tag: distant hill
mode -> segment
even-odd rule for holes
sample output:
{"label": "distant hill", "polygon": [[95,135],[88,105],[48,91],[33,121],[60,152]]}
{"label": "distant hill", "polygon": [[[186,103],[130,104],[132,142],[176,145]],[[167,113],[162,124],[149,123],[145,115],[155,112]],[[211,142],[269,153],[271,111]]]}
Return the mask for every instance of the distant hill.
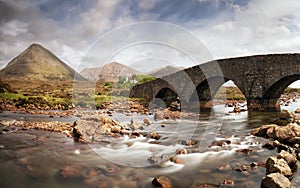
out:
{"label": "distant hill", "polygon": [[99,68],[84,68],[80,73],[83,77],[87,79],[87,80],[96,81],[99,79],[99,75],[101,71],[102,67],[97,67]]}
{"label": "distant hill", "polygon": [[160,78],[167,75],[177,72],[185,68],[181,67],[178,67],[167,65],[169,66],[167,66],[163,68],[161,68],[157,70],[155,70],[149,73],[148,74],[157,78]]}
{"label": "distant hill", "polygon": [[10,62],[9,62],[5,68],[0,71],[0,78],[4,80],[28,80],[51,81],[61,81],[74,80],[74,78],[77,80],[86,80],[74,70],[62,61],[51,52],[42,46],[38,44],[33,44],[30,46]]}
{"label": "distant hill", "polygon": [[112,62],[112,63],[107,64],[102,67],[94,68],[86,68],[79,73],[86,78],[86,79],[94,81],[113,82],[114,82],[118,81],[118,77],[120,76],[125,77],[130,77],[135,74],[141,74],[140,72],[134,69],[120,63],[116,62]]}

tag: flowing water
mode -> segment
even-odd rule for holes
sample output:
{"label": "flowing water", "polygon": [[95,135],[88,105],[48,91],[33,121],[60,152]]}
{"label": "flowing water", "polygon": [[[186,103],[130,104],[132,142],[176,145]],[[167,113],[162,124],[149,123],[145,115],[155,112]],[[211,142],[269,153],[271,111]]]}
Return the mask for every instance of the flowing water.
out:
{"label": "flowing water", "polygon": [[[277,117],[279,113],[270,113],[244,112],[237,114],[227,112],[233,110],[217,104],[211,113],[201,116],[199,120],[154,121],[152,116],[139,115],[127,116],[115,113],[112,118],[124,123],[129,123],[131,119],[142,121],[146,116],[154,123],[143,131],[151,132],[155,131],[162,137],[158,140],[143,137],[131,138],[127,137],[117,138],[105,138],[102,144],[85,144],[77,143],[61,134],[39,130],[24,130],[16,128],[9,132],[3,132],[0,136],[0,187],[106,187],[152,187],[151,181],[155,176],[164,175],[169,177],[174,187],[195,187],[206,184],[212,184],[219,188],[224,180],[233,180],[236,187],[260,187],[260,181],[265,175],[265,168],[261,167],[249,168],[252,162],[263,162],[271,155],[276,155],[276,151],[264,149],[261,146],[269,140],[250,136],[251,130],[264,124],[269,123]],[[17,114],[3,111],[0,115],[0,119],[12,119],[28,121],[57,121],[72,122],[75,118],[61,118],[57,117],[51,118],[39,115]],[[75,167],[80,176],[62,178],[59,174],[59,170],[69,166]],[[175,156],[185,164],[176,164],[167,159],[179,149],[185,149],[189,154]],[[210,147],[211,141],[227,140],[228,144],[221,147],[217,146]],[[300,185],[299,180],[300,174],[296,173],[292,182],[295,186]],[[294,110],[300,103],[298,102],[284,108]],[[249,153],[237,153],[241,149],[251,149]],[[6,128],[1,125],[1,129]]]}

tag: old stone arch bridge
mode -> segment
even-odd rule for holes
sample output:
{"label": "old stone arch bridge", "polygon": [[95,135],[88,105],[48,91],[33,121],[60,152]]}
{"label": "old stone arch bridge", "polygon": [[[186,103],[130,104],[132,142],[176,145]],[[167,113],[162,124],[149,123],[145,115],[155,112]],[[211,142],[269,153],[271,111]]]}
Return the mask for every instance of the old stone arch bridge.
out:
{"label": "old stone arch bridge", "polygon": [[192,67],[186,69],[152,81],[132,87],[130,93],[130,97],[145,97],[149,102],[157,100],[156,98],[162,99],[168,107],[172,101],[180,100],[182,109],[187,109],[201,107],[208,101],[212,99],[220,86],[229,80],[232,80],[245,96],[247,100],[247,104],[248,110],[259,111],[276,111],[280,109],[278,100],[285,88],[295,81],[300,79],[300,54],[271,54],[267,55],[259,55],[233,58],[216,60]]}

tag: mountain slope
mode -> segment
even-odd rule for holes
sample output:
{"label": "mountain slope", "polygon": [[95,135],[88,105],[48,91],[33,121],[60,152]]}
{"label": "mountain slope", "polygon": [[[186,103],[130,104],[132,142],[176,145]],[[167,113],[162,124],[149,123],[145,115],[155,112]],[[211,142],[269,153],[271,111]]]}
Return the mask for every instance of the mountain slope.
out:
{"label": "mountain slope", "polygon": [[77,80],[86,80],[73,69],[63,62],[58,58],[51,52],[42,46],[38,44],[33,44],[24,51],[10,62],[8,64],[5,68],[0,71],[0,77],[4,80],[20,80],[20,79],[24,80],[55,81],[63,81],[76,79]]}
{"label": "mountain slope", "polygon": [[148,74],[157,78],[160,78],[167,75],[174,73],[183,69],[185,68],[180,67],[176,67],[168,65],[168,66],[165,67],[151,72],[149,73]]}
{"label": "mountain slope", "polygon": [[0,81],[0,93],[9,92],[14,92],[12,88],[6,83],[4,83],[1,79]]}
{"label": "mountain slope", "polygon": [[80,72],[85,78],[94,81],[112,82],[116,82],[120,76],[123,77],[127,78],[130,77],[135,74],[141,74],[140,72],[136,70],[125,65],[121,64],[117,62],[113,62],[108,64],[107,64],[102,67],[94,68],[87,68]]}

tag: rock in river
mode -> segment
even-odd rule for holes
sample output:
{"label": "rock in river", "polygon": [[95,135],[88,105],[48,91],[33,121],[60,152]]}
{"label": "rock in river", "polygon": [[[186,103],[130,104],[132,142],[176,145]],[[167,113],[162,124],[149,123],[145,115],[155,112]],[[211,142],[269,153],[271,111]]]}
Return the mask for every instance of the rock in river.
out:
{"label": "rock in river", "polygon": [[267,174],[274,173],[279,173],[287,177],[291,177],[293,175],[291,170],[287,162],[283,159],[279,159],[275,157],[269,157],[266,163],[266,172]]}
{"label": "rock in river", "polygon": [[101,140],[103,134],[115,133],[117,132],[121,133],[123,128],[118,122],[109,118],[102,116],[90,116],[86,117],[83,117],[79,119],[74,123],[74,127],[73,131],[74,135],[75,138],[82,142],[89,143],[93,141]]}
{"label": "rock in river", "polygon": [[59,171],[59,175],[63,178],[66,179],[77,178],[81,177],[81,173],[80,172],[76,167],[72,166],[67,166],[63,168],[62,167]]}
{"label": "rock in river", "polygon": [[284,150],[282,150],[277,157],[279,159],[284,159],[287,163],[291,169],[293,173],[294,172],[297,170],[297,159],[295,154],[292,154]]}
{"label": "rock in river", "polygon": [[133,132],[134,131],[139,129],[143,129],[142,123],[139,122],[133,119],[131,119],[131,122],[129,126]]}
{"label": "rock in river", "polygon": [[273,173],[269,174],[265,177],[263,179],[261,183],[261,187],[264,188],[289,188],[291,187],[291,183],[288,178],[287,178],[283,175],[279,173]]}
{"label": "rock in river", "polygon": [[285,110],[285,109],[281,111],[279,115],[279,119],[284,120],[290,120],[292,122],[295,117],[295,114],[292,112],[288,110]]}
{"label": "rock in river", "polygon": [[289,140],[290,139],[294,137],[299,137],[300,135],[300,127],[298,124],[294,123],[289,123],[289,124],[285,126],[281,126],[274,124],[260,126],[262,127],[255,129],[251,132],[252,135],[264,137],[268,138],[272,138],[281,142],[288,142]]}
{"label": "rock in river", "polygon": [[169,178],[165,176],[157,176],[159,177],[155,177],[152,182],[152,183],[154,187],[167,188],[171,188],[172,186],[171,187],[171,182]]}

